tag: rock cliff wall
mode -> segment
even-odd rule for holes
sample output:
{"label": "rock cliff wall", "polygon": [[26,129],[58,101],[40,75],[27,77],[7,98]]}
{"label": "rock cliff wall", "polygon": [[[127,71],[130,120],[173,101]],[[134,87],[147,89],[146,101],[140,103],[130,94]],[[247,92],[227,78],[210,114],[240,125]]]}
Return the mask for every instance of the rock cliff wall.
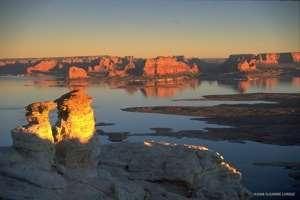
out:
{"label": "rock cliff wall", "polygon": [[55,60],[44,60],[46,61],[42,61],[35,65],[27,68],[26,71],[29,75],[30,74],[34,72],[44,72],[42,73],[50,72],[50,70],[52,70],[57,66],[58,62]]}
{"label": "rock cliff wall", "polygon": [[144,75],[147,76],[159,76],[176,74],[193,73],[198,73],[199,71],[198,67],[194,64],[190,66],[187,61],[188,60],[180,59],[177,57],[159,57],[151,59],[146,59],[144,70]]}
{"label": "rock cliff wall", "polygon": [[85,69],[73,66],[69,68],[68,73],[68,79],[81,79],[88,78],[88,77],[87,73]]}
{"label": "rock cliff wall", "polygon": [[288,52],[286,53],[263,53],[255,55],[256,54],[242,54],[230,55],[228,59],[223,63],[223,67],[226,72],[234,72],[234,71],[247,73],[248,72],[252,72],[256,70],[257,69],[257,65],[277,65],[284,64],[299,63],[300,61],[300,52]]}

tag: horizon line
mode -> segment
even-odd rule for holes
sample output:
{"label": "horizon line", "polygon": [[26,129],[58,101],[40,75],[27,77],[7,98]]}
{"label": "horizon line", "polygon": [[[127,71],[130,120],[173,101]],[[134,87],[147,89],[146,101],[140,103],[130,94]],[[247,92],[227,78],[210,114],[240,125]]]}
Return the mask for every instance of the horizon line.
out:
{"label": "horizon line", "polygon": [[103,54],[97,54],[83,55],[61,56],[44,56],[38,57],[40,56],[35,57],[31,56],[27,57],[19,56],[21,57],[0,57],[0,60],[11,59],[36,59],[63,58],[85,57],[102,57],[106,56],[117,57],[133,57],[139,59],[145,59],[161,57],[175,57],[182,56],[188,58],[192,58],[211,59],[218,59],[227,58],[231,55],[241,55],[252,54],[256,55],[261,54],[267,54],[276,53],[280,54],[285,53],[300,53],[300,50],[295,50],[297,51],[282,51],[278,52],[272,51],[268,52],[248,53],[233,53],[226,55],[228,56],[220,57],[207,57],[195,56],[175,55],[166,55],[150,56],[147,57],[128,55],[121,56],[117,55]]}

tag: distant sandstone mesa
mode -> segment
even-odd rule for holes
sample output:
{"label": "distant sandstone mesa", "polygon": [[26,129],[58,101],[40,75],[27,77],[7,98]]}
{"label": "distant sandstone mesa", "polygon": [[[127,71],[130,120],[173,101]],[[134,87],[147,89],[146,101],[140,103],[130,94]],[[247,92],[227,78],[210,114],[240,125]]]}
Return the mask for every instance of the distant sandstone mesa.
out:
{"label": "distant sandstone mesa", "polygon": [[73,66],[69,68],[68,73],[68,78],[71,79],[77,79],[88,78],[87,71],[86,73],[85,69]]}
{"label": "distant sandstone mesa", "polygon": [[207,59],[193,58],[189,58],[182,56],[171,56],[165,57],[161,56],[154,58],[149,58],[145,59],[141,58],[135,58],[131,56],[120,57],[116,56],[96,56],[76,57],[37,59],[4,59],[0,60],[0,74],[28,74],[32,75],[40,73],[46,74],[63,76],[70,79],[75,79],[93,77],[126,77],[130,76],[141,77],[153,77],[179,75],[196,75],[207,72],[207,70],[215,69],[215,72],[231,72],[248,73],[255,72],[260,66],[267,65],[278,65],[296,63],[300,63],[300,52],[289,52],[285,53],[271,53],[249,54],[234,54],[229,56],[229,58],[222,62],[215,60],[215,62],[207,61]]}
{"label": "distant sandstone mesa", "polygon": [[188,73],[198,73],[199,71],[198,67],[195,64],[191,65],[188,64],[188,60],[181,58],[181,59],[177,57],[159,57],[151,59],[146,59],[145,65],[144,68],[144,75],[147,76],[157,76],[177,74]]}
{"label": "distant sandstone mesa", "polygon": [[254,54],[240,54],[238,55],[230,55],[228,59],[226,60],[224,64],[227,68],[228,73],[229,72],[234,71],[244,72],[248,72],[255,71],[256,69],[256,59]]}
{"label": "distant sandstone mesa", "polygon": [[[251,194],[241,183],[241,173],[226,161],[221,155],[202,146],[180,145],[163,142],[146,141],[142,143],[131,143],[123,142],[112,144],[101,145],[95,132],[95,122],[93,110],[91,106],[92,100],[83,90],[74,90],[53,101],[35,102],[26,107],[26,115],[28,124],[17,128],[12,131],[13,147],[0,147],[0,199],[27,199],[48,200],[81,199],[118,200],[133,199],[164,200],[211,199],[228,200],[245,200],[250,198]],[[56,109],[58,113],[56,123],[52,128],[49,118],[49,112]]]}
{"label": "distant sandstone mesa", "polygon": [[27,68],[26,71],[26,73],[30,74],[34,72],[49,72],[49,71],[54,69],[57,65],[57,61],[55,60],[44,60],[46,61],[42,61],[35,65]]}
{"label": "distant sandstone mesa", "polygon": [[134,58],[130,56],[122,58],[121,57],[111,56],[100,57],[98,64],[94,66],[88,68],[88,72],[93,73],[99,73],[105,76],[113,77],[118,76],[122,77],[130,75],[136,69],[136,65],[137,65]]}
{"label": "distant sandstone mesa", "polygon": [[263,53],[255,55],[256,54],[238,54],[230,55],[228,59],[223,64],[225,71],[229,72],[233,71],[242,72],[251,72],[256,70],[257,69],[257,65],[275,65],[282,64],[295,63],[299,63],[300,61],[300,52],[291,52],[287,53]]}

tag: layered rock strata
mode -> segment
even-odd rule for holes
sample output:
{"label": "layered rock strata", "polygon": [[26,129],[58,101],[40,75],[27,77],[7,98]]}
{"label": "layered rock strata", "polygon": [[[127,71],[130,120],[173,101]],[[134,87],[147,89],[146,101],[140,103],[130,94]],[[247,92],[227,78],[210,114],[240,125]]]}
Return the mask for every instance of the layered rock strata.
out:
{"label": "layered rock strata", "polygon": [[196,65],[192,65],[190,66],[185,60],[180,57],[156,57],[158,58],[148,59],[146,60],[144,70],[144,75],[147,76],[159,76],[175,74],[192,73],[198,73],[199,71],[198,67]]}

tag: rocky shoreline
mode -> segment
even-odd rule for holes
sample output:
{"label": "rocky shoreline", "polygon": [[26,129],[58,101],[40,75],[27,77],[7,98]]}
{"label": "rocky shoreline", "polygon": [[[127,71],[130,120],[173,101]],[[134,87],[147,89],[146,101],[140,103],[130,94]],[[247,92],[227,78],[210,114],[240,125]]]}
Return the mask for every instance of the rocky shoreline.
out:
{"label": "rocky shoreline", "polygon": [[224,104],[208,107],[186,106],[165,106],[143,107],[135,107],[123,109],[124,111],[154,113],[181,115],[200,117],[202,118],[193,118],[193,120],[204,120],[210,123],[231,126],[228,128],[208,128],[207,131],[194,131],[188,130],[176,132],[168,131],[161,131],[155,134],[168,136],[181,137],[191,137],[215,140],[225,140],[241,142],[242,141],[252,141],[270,144],[285,145],[300,145],[300,138],[298,133],[300,121],[300,94],[263,93],[251,93],[252,94],[216,95],[204,96],[204,98],[198,99],[181,99],[181,101],[195,101],[216,100],[225,101],[223,100],[251,101],[256,100],[277,102],[275,103],[241,104],[229,105]]}
{"label": "rocky shoreline", "polygon": [[[28,124],[18,127],[12,131],[13,145],[9,147],[0,147],[0,199],[100,199],[140,200],[211,199],[250,199],[251,193],[241,185],[241,173],[218,153],[201,146],[171,144],[163,142],[144,141],[144,143],[120,143],[101,145],[95,132],[95,123],[93,110],[91,106],[92,99],[82,90],[74,90],[53,101],[39,102],[32,103],[26,107],[26,117]],[[52,125],[49,121],[49,112],[57,108],[58,116],[56,124]]]}

